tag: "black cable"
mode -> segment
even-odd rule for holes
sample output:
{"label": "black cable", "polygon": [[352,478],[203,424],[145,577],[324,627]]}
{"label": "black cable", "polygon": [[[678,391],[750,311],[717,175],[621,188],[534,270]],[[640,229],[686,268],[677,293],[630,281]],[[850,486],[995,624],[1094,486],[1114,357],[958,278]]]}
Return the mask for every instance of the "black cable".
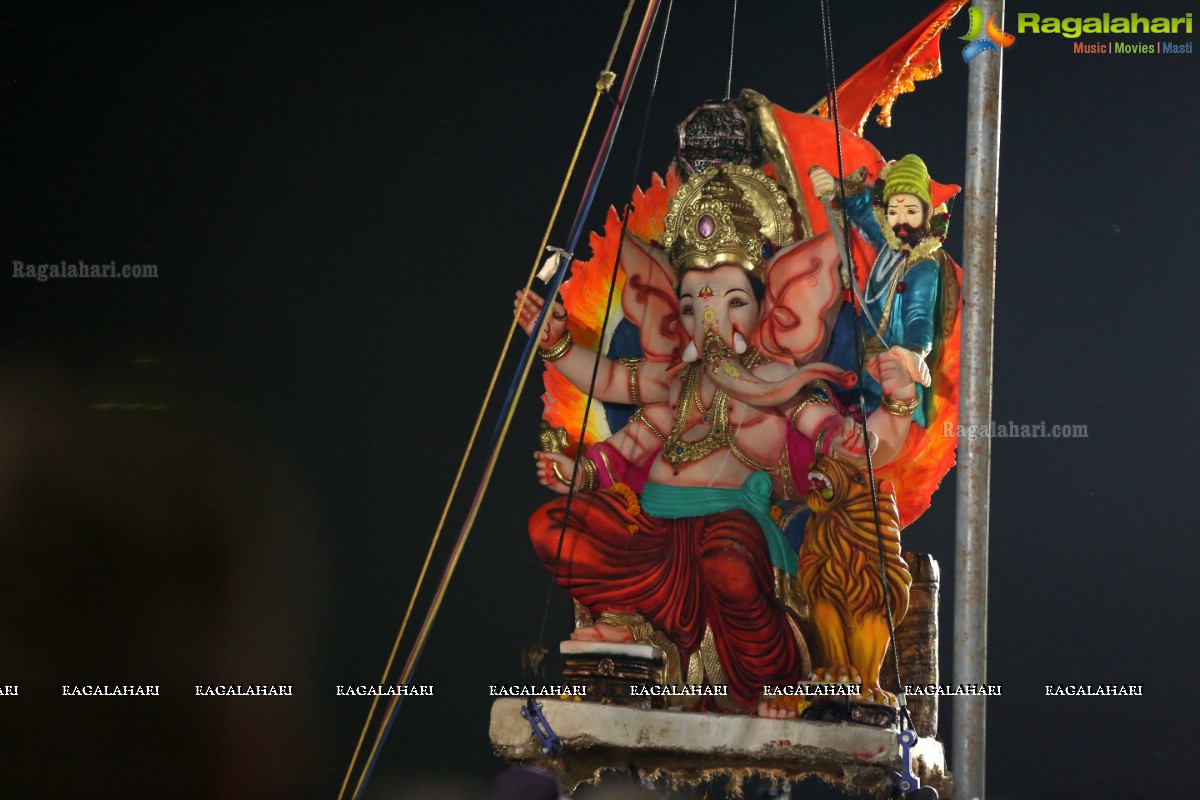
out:
{"label": "black cable", "polygon": [[[865,364],[862,330],[861,305],[855,303],[855,341],[856,357],[859,368],[858,392],[866,457],[866,465],[870,486],[880,568],[882,591],[889,630],[889,647],[892,657],[899,696],[899,715],[906,728],[912,729],[912,721],[900,672],[893,614],[888,588],[886,562],[879,512],[878,497],[867,421],[865,393],[862,387]],[[828,0],[820,1],[825,54],[826,80],[830,117],[834,127],[841,206],[845,210],[846,202],[843,155],[837,101],[837,84],[831,20]],[[843,210],[843,234],[849,279],[856,282],[848,221]]]}
{"label": "black cable", "polygon": [[[627,230],[631,207],[627,205],[623,220],[611,277],[605,311],[600,327],[600,333],[578,441],[582,458],[583,444],[594,396],[602,354],[600,350],[610,317],[619,267]],[[657,87],[674,0],[669,0],[650,90],[647,100],[635,159],[630,197],[634,194],[638,187],[637,181],[644,152],[644,146],[649,124],[651,110]],[[554,564],[546,597],[538,640],[539,645],[545,637],[545,630],[554,587],[559,569],[571,504],[574,497],[579,471],[579,459],[576,459],[564,509]]]}

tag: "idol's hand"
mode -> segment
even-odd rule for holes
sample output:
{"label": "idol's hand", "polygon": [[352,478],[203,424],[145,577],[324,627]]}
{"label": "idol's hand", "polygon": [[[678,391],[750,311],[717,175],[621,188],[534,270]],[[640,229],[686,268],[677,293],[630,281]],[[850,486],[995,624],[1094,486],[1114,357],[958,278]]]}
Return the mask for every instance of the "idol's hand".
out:
{"label": "idol's hand", "polygon": [[[809,176],[813,186],[813,192],[817,199],[823,203],[832,201],[838,190],[838,181],[831,173],[819,166],[814,166],[809,171]],[[868,173],[864,167],[860,167],[845,178],[845,191],[847,196],[856,194],[861,191],[865,183]]]}
{"label": "idol's hand", "polygon": [[[840,428],[831,441],[831,449],[835,449],[840,453],[856,457],[865,457],[866,451],[864,444],[862,425],[851,417],[844,417]],[[874,432],[869,432],[872,454],[876,450],[879,444],[878,436]]]}
{"label": "idol's hand", "polygon": [[831,199],[836,189],[836,180],[830,172],[818,166],[813,166],[809,172],[809,176],[812,183],[814,194],[819,201],[825,202]]}
{"label": "idol's hand", "polygon": [[539,483],[544,486],[560,494],[567,494],[570,488],[570,482],[575,463],[573,459],[561,453],[551,453],[537,450],[534,455]]}
{"label": "idol's hand", "polygon": [[880,384],[884,394],[896,400],[905,401],[915,396],[914,382],[928,387],[931,382],[930,372],[924,361],[917,353],[898,346],[893,347],[871,359],[867,364],[868,371]]}
{"label": "idol's hand", "polygon": [[[537,317],[544,304],[544,299],[531,290],[523,298],[521,292],[517,292],[514,304],[514,311],[518,317],[518,323],[527,335],[533,335]],[[560,341],[566,332],[567,313],[562,303],[556,300],[546,325],[546,329],[539,346],[544,349],[548,349]]]}

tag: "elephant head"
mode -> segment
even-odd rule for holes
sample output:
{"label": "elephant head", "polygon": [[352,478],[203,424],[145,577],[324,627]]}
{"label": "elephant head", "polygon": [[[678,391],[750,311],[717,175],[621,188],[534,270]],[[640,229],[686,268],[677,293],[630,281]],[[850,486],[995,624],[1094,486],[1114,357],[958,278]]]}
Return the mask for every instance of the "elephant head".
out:
{"label": "elephant head", "polygon": [[[628,276],[621,303],[628,318],[639,326],[645,356],[653,360],[692,362],[703,360],[712,369],[712,377],[730,396],[752,405],[768,407],[786,404],[809,381],[820,379],[847,386],[854,383],[854,374],[818,361],[825,353],[842,298],[836,245],[829,233],[788,246],[766,261],[766,285],[740,264],[722,262],[711,267],[686,269],[676,281],[666,251],[629,236],[622,254],[622,266]],[[753,345],[789,370],[774,368],[776,379],[768,381],[755,376],[742,365],[740,357]]]}

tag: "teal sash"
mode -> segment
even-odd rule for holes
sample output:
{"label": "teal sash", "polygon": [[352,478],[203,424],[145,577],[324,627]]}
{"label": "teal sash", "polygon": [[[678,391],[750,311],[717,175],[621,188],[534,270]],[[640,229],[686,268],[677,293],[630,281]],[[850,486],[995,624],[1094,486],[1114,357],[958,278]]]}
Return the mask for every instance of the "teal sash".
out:
{"label": "teal sash", "polygon": [[794,576],[797,570],[797,554],[792,551],[782,531],[769,515],[771,480],[766,473],[756,472],[751,474],[739,488],[690,487],[651,483],[645,485],[640,500],[641,507],[649,515],[663,519],[676,519],[701,516],[739,508],[750,513],[758,523],[767,542],[773,565]]}

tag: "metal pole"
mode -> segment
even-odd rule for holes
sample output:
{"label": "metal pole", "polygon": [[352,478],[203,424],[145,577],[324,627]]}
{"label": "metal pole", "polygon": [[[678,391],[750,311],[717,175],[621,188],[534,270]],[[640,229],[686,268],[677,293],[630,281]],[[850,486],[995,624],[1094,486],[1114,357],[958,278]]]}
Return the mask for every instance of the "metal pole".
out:
{"label": "metal pole", "polygon": [[[1002,49],[980,53],[970,61],[965,182],[964,256],[961,329],[962,333],[959,412],[962,425],[985,425],[991,420],[991,398],[997,192],[1001,95]],[[957,483],[955,595],[953,673],[956,684],[985,684],[987,680],[987,596],[990,457],[990,437],[959,438]],[[954,696],[952,748],[955,797],[961,800],[983,800],[985,792],[986,696]],[[976,0],[973,5],[1003,30],[1004,0]]]}

